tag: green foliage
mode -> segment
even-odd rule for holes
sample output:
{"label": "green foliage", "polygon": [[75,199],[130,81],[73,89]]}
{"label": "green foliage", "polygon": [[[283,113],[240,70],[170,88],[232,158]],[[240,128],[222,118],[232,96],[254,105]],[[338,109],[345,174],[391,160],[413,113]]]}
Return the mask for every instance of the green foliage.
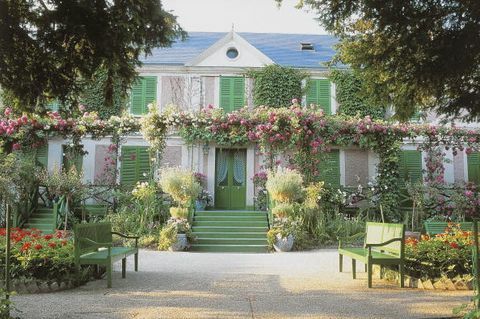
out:
{"label": "green foliage", "polygon": [[83,183],[83,172],[77,172],[76,168],[73,164],[69,170],[62,169],[57,167],[50,171],[46,169],[42,170],[38,175],[38,179],[40,184],[47,187],[51,198],[58,198],[62,196],[66,196],[70,198],[80,198],[84,194],[85,190]]}
{"label": "green foliage", "polygon": [[107,85],[107,81],[112,80],[108,78],[108,73],[106,70],[100,69],[93,74],[92,78],[82,84],[83,86],[83,90],[80,97],[80,104],[84,104],[86,112],[97,112],[97,113],[101,119],[107,119],[113,116],[120,116],[121,114],[126,108],[127,99],[122,89],[121,82],[117,79],[113,79],[112,96],[112,104],[110,105],[105,104],[105,88]]}
{"label": "green foliage", "polygon": [[119,232],[127,234],[134,234],[143,238],[143,236],[156,236],[161,225],[167,221],[168,217],[168,205],[164,202],[165,198],[154,182],[139,182],[132,191],[120,192],[116,193],[119,208],[117,213],[112,213],[107,216],[107,219],[112,222],[112,226],[113,230]]}
{"label": "green foliage", "polygon": [[160,173],[159,184],[164,192],[168,194],[182,207],[190,207],[195,199],[197,198],[202,189],[201,185],[197,181],[192,171],[179,168],[163,168]]}
{"label": "green foliage", "polygon": [[172,14],[164,10],[160,2],[155,0],[141,0],[133,2],[118,1],[114,2],[101,1],[93,5],[83,1],[69,2],[53,0],[46,5],[41,2],[0,2],[0,68],[2,72],[0,79],[0,85],[18,99],[18,108],[41,111],[50,98],[59,98],[60,102],[76,101],[82,90],[81,82],[92,77],[100,67],[108,72],[104,89],[105,105],[113,105],[114,87],[114,79],[118,79],[123,92],[127,90],[135,77],[140,55],[150,53],[152,48],[169,45],[179,36],[185,35]]}
{"label": "green foliage", "polygon": [[337,59],[353,68],[367,87],[365,93],[380,105],[393,105],[399,118],[407,120],[414,114],[417,106],[430,108],[454,115],[458,115],[464,109],[463,115],[473,119],[480,115],[480,78],[479,65],[480,47],[478,37],[480,30],[478,4],[478,0],[422,1],[397,1],[387,5],[381,1],[353,0],[340,1],[334,0],[304,0],[300,2],[317,12],[320,23],[330,32],[341,37]]}
{"label": "green foliage", "polygon": [[191,242],[195,239],[191,230],[190,224],[188,222],[185,218],[177,218],[171,217],[168,221],[166,225],[162,229],[160,232],[159,242],[158,249],[161,250],[167,250],[174,245],[177,241],[177,234],[186,234],[188,240]]}
{"label": "green foliage", "polygon": [[338,113],[350,116],[357,116],[362,117],[369,116],[374,119],[380,119],[385,117],[385,108],[374,104],[369,100],[368,96],[363,95],[364,89],[360,79],[354,72],[345,70],[339,70],[333,69],[330,74],[330,79],[336,84],[336,99],[339,105]]}
{"label": "green foliage", "polygon": [[289,169],[283,169],[279,168],[276,172],[268,172],[268,179],[266,183],[266,188],[270,195],[272,200],[281,203],[291,203],[298,199],[302,197],[303,178],[297,171]]}
{"label": "green foliage", "polygon": [[472,239],[471,232],[462,231],[458,225],[451,224],[444,234],[441,234],[434,237],[430,237],[426,236],[419,241],[412,239],[407,240],[405,252],[407,262],[405,266],[406,271],[413,277],[423,279],[437,279],[443,277],[454,278],[458,276],[469,276],[472,272],[472,248],[471,243]]}
{"label": "green foliage", "polygon": [[294,208],[292,204],[286,203],[279,203],[272,208],[272,213],[275,217],[284,218],[288,217],[293,216],[294,210]]}
{"label": "green foliage", "polygon": [[292,99],[300,100],[304,94],[304,90],[302,88],[302,81],[308,78],[308,74],[302,71],[293,68],[281,66],[274,64],[263,67],[261,70],[251,70],[246,74],[255,80],[255,84],[253,90],[254,101],[255,105],[263,105],[273,107],[281,107],[290,106]]}
{"label": "green foliage", "polygon": [[[57,283],[70,282],[74,277],[75,269],[74,264],[73,241],[65,236],[61,231],[51,235],[43,235],[39,230],[18,229],[14,228],[11,234],[12,239],[11,244],[11,262],[10,275],[12,279],[26,282],[31,281],[46,282],[50,284],[55,282]],[[0,258],[5,261],[5,229],[0,229]],[[4,265],[2,265],[0,275],[3,280],[5,272]]]}

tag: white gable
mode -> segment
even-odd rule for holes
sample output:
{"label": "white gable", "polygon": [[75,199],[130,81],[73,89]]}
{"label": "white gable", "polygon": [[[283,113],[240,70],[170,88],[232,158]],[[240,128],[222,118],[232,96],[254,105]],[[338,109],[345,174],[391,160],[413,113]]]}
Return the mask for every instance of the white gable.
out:
{"label": "white gable", "polygon": [[[189,66],[206,66],[215,67],[219,66],[224,67],[261,67],[269,64],[273,64],[273,61],[245,40],[244,38],[232,31],[223,38],[218,41],[187,64]],[[236,49],[239,55],[235,58],[229,58],[226,52],[230,49]]]}

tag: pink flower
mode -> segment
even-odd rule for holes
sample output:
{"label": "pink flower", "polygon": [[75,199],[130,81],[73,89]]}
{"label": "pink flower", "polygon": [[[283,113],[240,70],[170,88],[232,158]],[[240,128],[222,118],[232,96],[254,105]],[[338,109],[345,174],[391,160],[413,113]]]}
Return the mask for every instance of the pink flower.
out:
{"label": "pink flower", "polygon": [[291,103],[295,105],[296,104],[298,104],[298,99],[297,98],[293,98],[291,101]]}
{"label": "pink flower", "polygon": [[15,143],[12,145],[12,149],[14,150],[18,150],[21,149],[21,145],[19,143]]}
{"label": "pink flower", "polygon": [[83,104],[80,104],[78,107],[79,111],[81,112],[85,112],[86,108]]}
{"label": "pink flower", "polygon": [[7,107],[4,112],[4,115],[8,117],[12,112],[12,109],[8,107]]}
{"label": "pink flower", "polygon": [[472,191],[468,190],[466,191],[465,192],[465,196],[468,197],[472,197],[474,193]]}

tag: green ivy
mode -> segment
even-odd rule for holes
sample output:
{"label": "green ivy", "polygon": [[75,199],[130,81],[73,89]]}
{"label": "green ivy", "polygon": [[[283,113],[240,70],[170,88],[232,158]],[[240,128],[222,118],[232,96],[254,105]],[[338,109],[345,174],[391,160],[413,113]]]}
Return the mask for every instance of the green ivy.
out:
{"label": "green ivy", "polygon": [[293,98],[300,100],[304,94],[304,90],[302,87],[302,81],[308,77],[308,74],[302,71],[288,67],[284,67],[277,65],[268,65],[259,70],[250,70],[247,75],[255,80],[255,84],[253,89],[254,105],[263,105],[271,107],[283,107],[291,105],[291,102]]}
{"label": "green ivy", "polygon": [[330,78],[336,85],[336,98],[339,105],[338,113],[350,116],[358,116],[362,117],[369,116],[374,119],[380,119],[385,117],[385,108],[377,105],[369,101],[369,99],[362,94],[363,90],[361,81],[352,71],[342,70],[332,70],[330,74]]}
{"label": "green ivy", "polygon": [[113,87],[113,101],[112,106],[107,106],[104,99],[105,93],[105,89],[107,86],[108,75],[106,70],[101,69],[96,72],[92,78],[84,83],[84,89],[80,98],[80,104],[82,104],[86,107],[86,111],[91,112],[96,111],[101,119],[107,119],[111,117],[120,115],[124,109],[126,109],[127,98],[122,95],[122,89],[120,81],[114,80]]}

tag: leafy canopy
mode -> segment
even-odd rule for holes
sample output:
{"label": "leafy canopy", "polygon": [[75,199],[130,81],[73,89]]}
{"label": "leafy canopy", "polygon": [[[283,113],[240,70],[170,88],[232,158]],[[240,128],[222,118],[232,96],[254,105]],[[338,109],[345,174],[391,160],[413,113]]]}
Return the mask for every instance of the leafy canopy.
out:
{"label": "leafy canopy", "polygon": [[136,75],[135,68],[140,65],[139,58],[141,54],[149,54],[154,47],[168,46],[179,36],[185,36],[183,31],[172,14],[163,10],[161,2],[157,0],[139,0],[135,1],[77,0],[72,1],[50,0],[38,1],[0,1],[0,86],[16,98],[16,106],[28,111],[42,111],[49,100],[56,98],[66,105],[72,104],[67,102],[75,101],[82,88],[82,81],[91,79],[97,70],[104,69],[107,73],[104,90],[105,104],[113,105],[114,78],[119,78],[122,89],[125,93]]}
{"label": "leafy canopy", "polygon": [[476,0],[444,0],[421,1],[414,0],[392,1],[346,0],[299,0],[299,7],[306,6],[316,11],[320,22],[330,32],[340,37],[338,60],[351,66],[367,84],[365,92],[382,105],[394,105],[399,118],[406,119],[413,115],[416,107],[430,108],[446,114],[474,119],[480,115],[480,2]]}

